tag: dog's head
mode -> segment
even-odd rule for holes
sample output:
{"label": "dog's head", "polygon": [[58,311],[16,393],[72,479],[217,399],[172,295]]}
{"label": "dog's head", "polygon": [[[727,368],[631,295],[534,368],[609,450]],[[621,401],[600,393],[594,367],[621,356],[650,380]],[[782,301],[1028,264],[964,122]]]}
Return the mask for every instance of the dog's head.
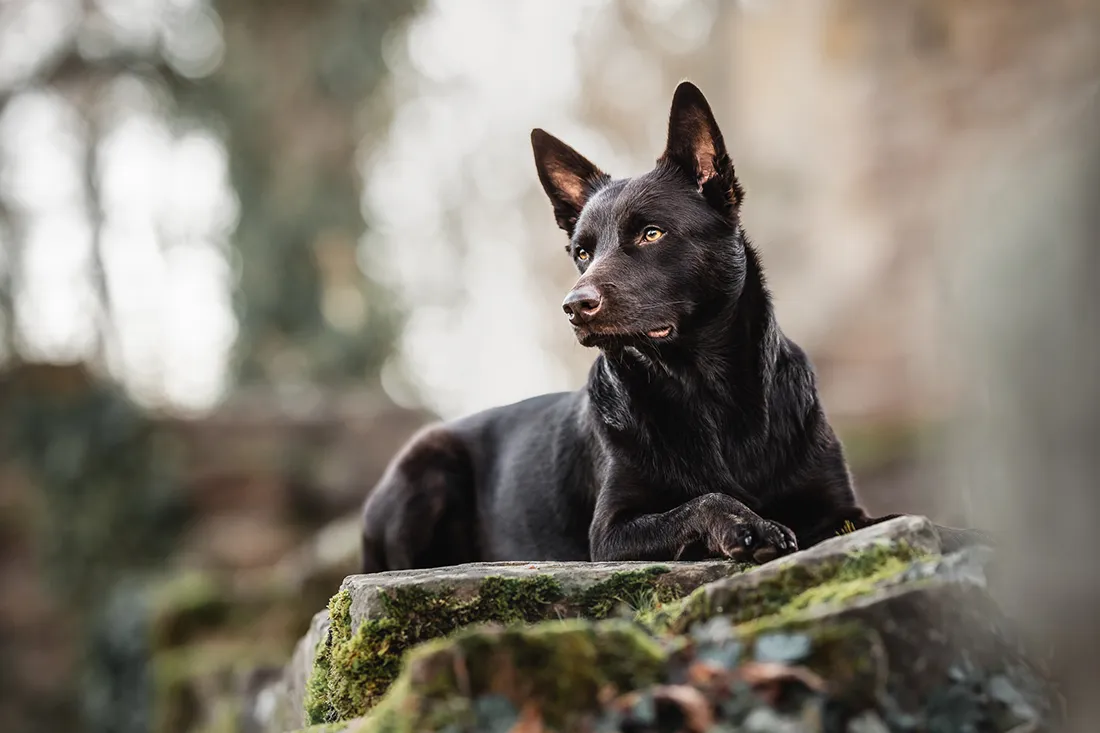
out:
{"label": "dog's head", "polygon": [[631,179],[614,180],[566,144],[538,128],[531,133],[538,176],[552,204],[558,225],[569,235],[568,251],[581,275],[562,305],[582,345],[603,347],[634,344],[664,345],[689,335],[707,314],[737,298],[745,281],[745,252],[739,224],[739,209],[743,195],[714,116],[702,92],[690,82],[682,82],[676,90],[671,109],[666,149],[650,172]]}

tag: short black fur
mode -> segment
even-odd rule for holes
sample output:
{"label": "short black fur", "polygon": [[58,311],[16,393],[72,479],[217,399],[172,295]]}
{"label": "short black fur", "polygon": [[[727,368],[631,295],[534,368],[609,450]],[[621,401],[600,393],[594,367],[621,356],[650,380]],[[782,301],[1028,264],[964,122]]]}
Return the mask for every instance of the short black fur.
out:
{"label": "short black fur", "polygon": [[[700,90],[685,81],[674,93],[666,149],[652,171],[633,179],[613,180],[567,145],[539,129],[531,133],[537,171],[581,276],[562,305],[581,344],[600,348],[584,390],[546,395],[425,429],[396,458],[364,506],[363,572],[487,561],[695,559],[718,556],[764,561],[817,543],[849,527],[862,527],[890,517],[871,518],[858,504],[842,448],[820,405],[812,366],[803,351],[779,329],[757,255],[740,226],[743,195],[714,116]],[[940,528],[949,546],[983,540],[980,532]]]}

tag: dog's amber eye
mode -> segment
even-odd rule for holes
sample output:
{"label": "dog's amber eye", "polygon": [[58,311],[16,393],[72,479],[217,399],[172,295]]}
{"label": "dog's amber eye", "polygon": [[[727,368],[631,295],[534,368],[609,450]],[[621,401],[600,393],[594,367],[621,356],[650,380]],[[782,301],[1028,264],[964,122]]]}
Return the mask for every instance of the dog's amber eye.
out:
{"label": "dog's amber eye", "polygon": [[644,229],[643,234],[643,240],[648,243],[655,242],[665,235],[663,231],[656,227],[651,226]]}
{"label": "dog's amber eye", "polygon": [[590,257],[589,253],[583,249],[578,249],[576,255],[577,258],[582,261],[587,261]]}

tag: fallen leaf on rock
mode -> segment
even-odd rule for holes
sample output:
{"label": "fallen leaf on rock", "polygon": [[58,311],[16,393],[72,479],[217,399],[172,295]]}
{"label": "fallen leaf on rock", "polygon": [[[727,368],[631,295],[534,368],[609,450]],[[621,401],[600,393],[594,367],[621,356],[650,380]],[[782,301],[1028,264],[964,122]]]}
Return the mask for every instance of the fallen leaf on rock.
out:
{"label": "fallen leaf on rock", "polygon": [[730,674],[729,670],[721,666],[708,661],[699,661],[694,663],[688,668],[687,675],[688,681],[695,685],[704,686],[708,686]]}
{"label": "fallen leaf on rock", "polygon": [[818,675],[805,667],[794,667],[772,662],[749,662],[740,666],[736,671],[736,676],[745,682],[770,705],[776,705],[788,685],[799,684],[815,692],[825,692],[826,682]]}
{"label": "fallen leaf on rock", "polygon": [[714,716],[711,704],[701,692],[693,687],[682,685],[656,687],[653,692],[654,699],[657,704],[668,703],[674,704],[682,711],[687,731],[691,733],[706,733],[714,723]]}
{"label": "fallen leaf on rock", "polygon": [[603,685],[597,692],[597,702],[601,707],[605,707],[613,703],[614,700],[619,697],[619,691],[614,685]]}
{"label": "fallen leaf on rock", "polygon": [[515,724],[510,728],[509,733],[545,733],[546,729],[544,723],[541,712],[534,703],[528,702],[522,709],[519,717]]}
{"label": "fallen leaf on rock", "polygon": [[616,699],[609,707],[609,712],[617,712],[633,726],[651,727],[657,724],[659,719],[665,719],[664,714],[671,705],[680,711],[684,727],[680,729],[686,733],[708,733],[716,723],[712,704],[701,691],[689,685],[660,685],[654,687],[625,694]]}

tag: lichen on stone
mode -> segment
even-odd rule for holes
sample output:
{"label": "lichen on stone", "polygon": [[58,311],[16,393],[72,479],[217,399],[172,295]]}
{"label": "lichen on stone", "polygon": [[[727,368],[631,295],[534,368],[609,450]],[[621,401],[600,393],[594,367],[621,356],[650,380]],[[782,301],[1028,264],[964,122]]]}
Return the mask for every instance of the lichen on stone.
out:
{"label": "lichen on stone", "polygon": [[639,620],[653,630],[682,633],[698,623],[719,615],[728,617],[746,633],[781,626],[807,609],[822,603],[835,603],[872,592],[884,582],[900,574],[924,554],[905,542],[880,543],[819,564],[792,563],[754,584],[744,583],[713,584],[698,589],[680,602],[664,609],[660,613],[641,616]]}
{"label": "lichen on stone", "polygon": [[908,563],[895,557],[888,557],[872,571],[865,575],[849,574],[850,569],[842,565],[838,574],[829,580],[818,585],[808,587],[800,592],[792,588],[789,596],[771,597],[772,604],[758,606],[760,612],[748,618],[743,614],[733,614],[740,619],[739,628],[746,633],[779,627],[795,618],[804,611],[820,604],[841,603],[857,597],[870,594],[884,582],[899,575],[909,567]]}

